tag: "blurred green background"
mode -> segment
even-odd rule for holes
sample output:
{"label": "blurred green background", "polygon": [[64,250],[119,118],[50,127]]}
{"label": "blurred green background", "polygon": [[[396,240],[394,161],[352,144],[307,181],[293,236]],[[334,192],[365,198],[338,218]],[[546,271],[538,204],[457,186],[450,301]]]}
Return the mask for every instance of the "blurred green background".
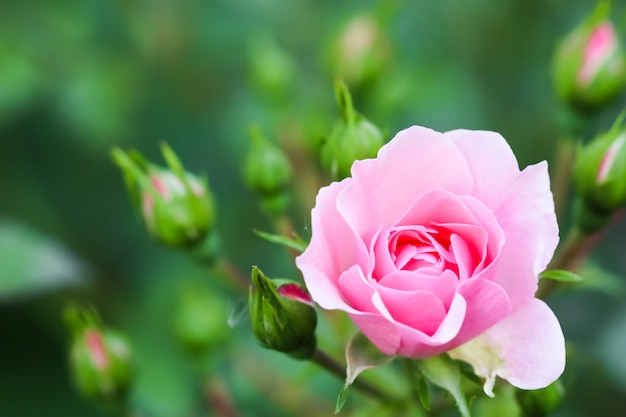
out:
{"label": "blurred green background", "polygon": [[[353,92],[356,107],[390,136],[413,123],[444,131],[456,128],[495,130],[503,134],[516,152],[521,166],[551,158],[559,131],[559,107],[552,90],[549,66],[555,43],[591,11],[593,2],[583,0],[297,1],[262,0],[6,1],[0,7],[0,416],[97,416],[102,414],[80,397],[70,383],[67,367],[69,337],[61,318],[67,300],[92,301],[107,323],[127,333],[135,349],[138,373],[131,400],[137,415],[154,417],[215,415],[204,402],[206,385],[228,390],[242,416],[331,415],[341,383],[313,367],[261,349],[252,338],[244,309],[246,300],[184,254],[152,244],[128,201],[119,171],[110,160],[111,147],[135,148],[160,164],[158,142],[165,141],[176,151],[190,171],[207,174],[218,205],[218,225],[223,251],[243,272],[258,264],[270,276],[299,277],[285,249],[260,240],[251,230],[272,230],[272,224],[244,185],[240,174],[248,145],[247,128],[254,123],[289,151],[314,162],[317,141],[329,132],[337,114],[332,84],[336,75],[344,75]],[[626,405],[626,314],[624,282],[626,267],[626,226],[623,221],[612,230],[594,254],[586,289],[559,294],[550,299],[572,347],[563,381],[568,394],[556,416],[622,416]],[[174,327],[179,291],[190,283],[219,295],[214,310],[229,319],[220,334],[223,341],[194,363],[176,341]],[[623,99],[591,120],[586,135],[608,128],[625,103]],[[295,228],[305,236],[313,194],[292,207]],[[613,17],[624,41],[626,7],[615,0]],[[346,26],[357,19],[357,37],[342,47]],[[370,56],[361,64],[355,52],[363,40]],[[338,353],[345,340],[321,340]],[[349,416],[358,407],[358,393],[344,410]]]}

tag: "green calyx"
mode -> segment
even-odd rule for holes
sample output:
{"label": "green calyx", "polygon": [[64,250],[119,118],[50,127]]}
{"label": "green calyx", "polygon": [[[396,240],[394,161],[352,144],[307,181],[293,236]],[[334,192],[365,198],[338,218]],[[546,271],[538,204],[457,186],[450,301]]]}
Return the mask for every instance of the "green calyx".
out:
{"label": "green calyx", "polygon": [[372,123],[354,110],[351,96],[345,83],[338,79],[335,83],[335,93],[341,117],[322,146],[321,151],[321,159],[322,165],[336,181],[350,176],[350,171],[353,161],[375,157],[378,151],[384,143],[382,132]]}
{"label": "green calyx", "polygon": [[292,172],[291,164],[281,149],[265,138],[257,127],[252,127],[249,132],[250,140],[250,147],[244,165],[244,179],[247,186],[261,197],[268,198],[282,194],[284,194],[291,180]]}
{"label": "green calyx", "polygon": [[622,126],[625,112],[618,119],[609,131],[599,135],[583,147],[579,148],[573,170],[573,180],[579,198],[583,201],[586,208],[583,212],[591,212],[609,216],[614,211],[626,205],[626,129]]}
{"label": "green calyx", "polygon": [[249,294],[249,308],[253,332],[260,343],[263,347],[283,352],[297,359],[305,359],[312,356],[316,347],[315,331],[317,320],[314,308],[309,304],[299,300],[280,295],[277,290],[284,285],[297,285],[289,280],[272,280],[266,277],[259,268],[254,267],[251,275],[253,284]]}
{"label": "green calyx", "polygon": [[161,243],[174,247],[192,247],[201,243],[215,223],[215,212],[214,203],[206,179],[197,177],[185,171],[183,165],[173,151],[164,143],[161,147],[168,168],[163,168],[149,163],[142,155],[135,151],[125,152],[118,148],[113,149],[112,154],[114,161],[122,170],[127,188],[132,201],[142,216],[147,230],[152,238]]}

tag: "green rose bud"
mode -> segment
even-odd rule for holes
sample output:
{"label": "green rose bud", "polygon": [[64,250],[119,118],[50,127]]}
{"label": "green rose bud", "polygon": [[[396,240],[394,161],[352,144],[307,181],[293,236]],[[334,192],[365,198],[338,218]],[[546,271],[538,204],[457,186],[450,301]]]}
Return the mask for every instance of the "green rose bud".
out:
{"label": "green rose bud", "polygon": [[560,43],[556,51],[553,68],[553,72],[557,91],[562,99],[573,107],[588,110],[599,108],[622,92],[626,83],[626,61],[619,38],[616,34],[613,24],[608,20],[609,2],[602,2],[591,17],[581,24]]}
{"label": "green rose bud", "polygon": [[288,280],[270,280],[255,266],[252,271],[252,277],[253,285],[250,290],[249,297],[249,306],[253,333],[263,347],[283,352],[297,359],[305,359],[312,356],[316,347],[315,329],[317,322],[316,313],[313,307],[311,298],[305,290],[296,283]]}
{"label": "green rose bud", "polygon": [[330,49],[329,59],[332,73],[337,74],[353,85],[364,85],[376,78],[391,61],[391,43],[389,39],[381,28],[379,23],[372,14],[362,13],[350,18],[341,28]]}
{"label": "green rose bud", "polygon": [[573,172],[575,188],[581,201],[578,210],[579,225],[586,231],[592,231],[602,226],[602,217],[608,219],[614,211],[626,206],[626,129],[622,126],[623,114],[613,126],[609,132],[599,135],[586,145],[578,150]]}
{"label": "green rose bud", "polygon": [[131,349],[127,340],[122,334],[116,331],[102,327],[95,313],[74,308],[69,308],[66,316],[73,335],[70,353],[70,371],[77,388],[84,397],[100,404],[115,407],[123,406],[132,380],[132,358]]}
{"label": "green rose bud", "polygon": [[343,81],[337,80],[335,84],[335,92],[341,115],[341,119],[335,125],[331,133],[323,144],[321,150],[321,159],[322,165],[334,179],[340,180],[350,175],[350,169],[355,160],[373,158],[384,143],[382,132],[372,123],[354,110],[349,90]]}
{"label": "green rose bud", "polygon": [[244,166],[244,179],[247,186],[258,195],[266,209],[271,213],[280,214],[286,208],[288,201],[288,196],[287,189],[291,180],[292,170],[291,165],[288,159],[281,149],[265,138],[257,128],[250,129],[250,146]]}
{"label": "green rose bud", "polygon": [[192,354],[200,354],[224,340],[228,331],[227,318],[227,306],[224,300],[209,289],[198,284],[185,286],[180,293],[174,320],[174,328],[176,336],[182,345]]}
{"label": "green rose bud", "polygon": [[144,223],[149,234],[154,240],[172,247],[193,247],[202,242],[215,223],[215,214],[214,203],[205,179],[201,179],[185,171],[178,158],[170,148],[163,144],[162,151],[169,169],[159,167],[148,162],[138,152],[132,151],[127,153],[117,148],[113,150],[113,158],[124,174],[129,193],[135,205],[142,215]]}
{"label": "green rose bud", "polygon": [[266,33],[257,33],[249,39],[248,46],[248,52],[250,64],[250,74],[254,87],[267,98],[272,99],[283,99],[293,90],[296,71],[296,67],[292,58],[287,51],[282,48],[270,34]]}

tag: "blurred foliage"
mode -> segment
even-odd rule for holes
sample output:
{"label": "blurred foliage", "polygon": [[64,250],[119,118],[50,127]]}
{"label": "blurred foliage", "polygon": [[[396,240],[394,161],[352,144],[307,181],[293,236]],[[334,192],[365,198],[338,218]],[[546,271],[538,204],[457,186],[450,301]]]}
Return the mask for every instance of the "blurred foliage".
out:
{"label": "blurred foliage", "polygon": [[[298,200],[291,212],[299,235],[306,236],[309,213],[317,188],[327,180],[314,182],[298,176],[317,165],[320,139],[329,133],[337,114],[331,83],[346,64],[335,61],[340,35],[357,15],[371,23],[359,27],[379,30],[373,56],[362,58],[368,70],[353,76],[351,88],[356,108],[390,135],[414,123],[444,131],[460,127],[500,131],[513,148],[522,166],[552,157],[560,115],[548,72],[554,44],[590,11],[590,2],[583,0],[298,1],[260,0],[171,1],[34,0],[3,2],[0,15],[0,328],[3,335],[0,359],[0,414],[21,417],[48,415],[100,416],[70,385],[67,367],[69,338],[62,326],[61,309],[68,300],[88,300],[98,307],[106,321],[127,334],[136,352],[137,379],[130,398],[139,417],[219,415],[207,406],[228,395],[242,416],[329,415],[342,384],[313,366],[258,347],[245,317],[245,298],[219,282],[215,274],[181,254],[152,244],[128,203],[121,176],[108,155],[113,146],[136,148],[153,160],[158,159],[158,142],[167,140],[190,171],[208,175],[216,199],[222,251],[244,272],[257,263],[271,275],[299,278],[292,261],[284,249],[255,236],[252,229],[271,230],[273,224],[244,185],[240,174],[248,145],[247,128],[254,123],[281,145],[297,167]],[[621,352],[626,314],[622,289],[626,264],[623,220],[608,233],[591,260],[603,265],[611,279],[595,279],[597,291],[563,292],[550,299],[572,349],[563,382],[566,397],[554,416],[622,416],[626,403],[626,360]],[[223,343],[208,347],[203,356],[192,355],[177,341],[179,293],[189,286],[218,294],[222,301],[214,304],[228,319],[230,336]],[[625,104],[623,98],[589,122],[585,137],[607,129]],[[344,317],[332,314],[321,316],[321,334],[346,325]],[[367,400],[355,390],[341,414],[367,415],[355,406]],[[347,340],[327,336],[319,342],[339,357]],[[622,40],[626,31],[625,6],[615,1],[614,15]]]}

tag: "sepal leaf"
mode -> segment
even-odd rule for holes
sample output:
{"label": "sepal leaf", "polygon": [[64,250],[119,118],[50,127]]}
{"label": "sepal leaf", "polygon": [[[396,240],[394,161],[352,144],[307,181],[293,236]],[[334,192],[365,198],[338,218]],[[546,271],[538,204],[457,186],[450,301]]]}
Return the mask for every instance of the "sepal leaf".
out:
{"label": "sepal leaf", "polygon": [[443,354],[435,357],[424,359],[417,361],[418,368],[422,374],[429,382],[446,390],[451,394],[455,401],[462,417],[471,417],[469,407],[461,389],[462,375],[459,364]]}
{"label": "sepal leaf", "polygon": [[349,386],[354,382],[359,374],[366,370],[383,366],[392,361],[395,357],[385,355],[376,348],[361,332],[357,332],[349,341],[345,350],[347,364],[346,373],[346,378],[345,383],[338,396],[335,411],[336,415],[343,407],[347,398],[348,390]]}

